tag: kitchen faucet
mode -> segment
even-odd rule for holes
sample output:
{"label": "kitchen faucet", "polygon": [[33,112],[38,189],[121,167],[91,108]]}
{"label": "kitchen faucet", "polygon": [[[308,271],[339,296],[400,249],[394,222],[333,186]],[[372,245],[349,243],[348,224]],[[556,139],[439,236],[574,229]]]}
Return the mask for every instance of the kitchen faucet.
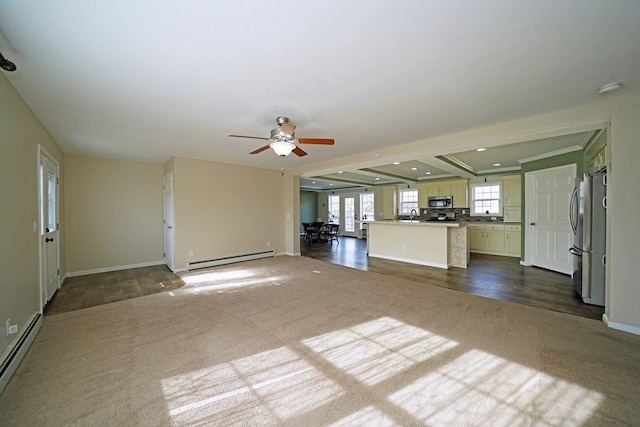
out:
{"label": "kitchen faucet", "polygon": [[417,214],[417,213],[416,209],[412,209],[410,212],[410,221],[412,221],[415,213],[416,216]]}

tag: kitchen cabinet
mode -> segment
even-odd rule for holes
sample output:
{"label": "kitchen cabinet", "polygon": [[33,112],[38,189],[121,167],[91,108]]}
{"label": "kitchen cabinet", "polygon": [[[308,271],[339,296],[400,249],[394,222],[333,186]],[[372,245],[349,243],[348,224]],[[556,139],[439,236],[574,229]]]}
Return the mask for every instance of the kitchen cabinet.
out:
{"label": "kitchen cabinet", "polygon": [[503,224],[469,224],[469,242],[470,251],[473,252],[495,254],[499,255],[504,253],[505,241],[505,232]]}
{"label": "kitchen cabinet", "polygon": [[432,183],[418,184],[420,203],[424,203],[426,206],[419,206],[427,208],[427,201],[428,197],[437,196],[453,196],[453,208],[464,208],[468,207],[468,180],[464,179],[458,179],[460,180],[443,181]]}
{"label": "kitchen cabinet", "polygon": [[395,219],[396,215],[396,206],[397,188],[394,186],[387,186],[382,188],[383,198],[383,220]]}
{"label": "kitchen cabinet", "polygon": [[427,197],[438,196],[445,196],[452,195],[451,186],[450,182],[440,182],[427,185]]}
{"label": "kitchen cabinet", "polygon": [[468,180],[457,180],[456,181],[452,181],[451,185],[453,198],[453,208],[465,208],[469,207],[468,200]]}
{"label": "kitchen cabinet", "polygon": [[428,184],[426,183],[419,183],[417,184],[418,194],[418,200],[419,208],[424,209],[428,208]]}
{"label": "kitchen cabinet", "polygon": [[521,257],[521,225],[516,225],[509,224],[505,226],[505,247],[504,252],[509,256]]}
{"label": "kitchen cabinet", "polygon": [[520,175],[509,175],[507,176],[503,176],[503,183],[502,187],[503,191],[503,222],[521,222],[521,200],[522,196],[521,187],[521,179]]}
{"label": "kitchen cabinet", "polygon": [[469,247],[470,252],[487,254],[504,256],[521,257],[521,224],[472,223],[468,223]]}
{"label": "kitchen cabinet", "polygon": [[597,173],[602,171],[606,169],[607,163],[607,147],[606,145],[596,153],[594,157],[589,160],[588,170],[590,174]]}
{"label": "kitchen cabinet", "polygon": [[588,166],[588,172],[592,174],[594,173],[601,172],[607,168],[608,160],[607,132],[603,131],[598,136],[586,149],[585,152],[589,159]]}
{"label": "kitchen cabinet", "polygon": [[469,244],[469,248],[470,252],[478,252],[484,250],[484,224],[469,224],[468,227]]}

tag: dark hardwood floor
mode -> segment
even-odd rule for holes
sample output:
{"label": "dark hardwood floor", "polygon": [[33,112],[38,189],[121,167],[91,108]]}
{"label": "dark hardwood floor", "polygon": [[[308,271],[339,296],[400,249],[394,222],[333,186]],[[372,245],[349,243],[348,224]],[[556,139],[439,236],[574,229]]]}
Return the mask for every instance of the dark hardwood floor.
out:
{"label": "dark hardwood floor", "polygon": [[368,257],[366,253],[366,240],[346,237],[339,237],[339,244],[319,243],[310,243],[301,238],[301,255],[353,268],[392,276],[430,285],[444,287],[489,298],[517,303],[600,320],[604,312],[604,308],[583,303],[573,289],[570,276],[535,267],[522,266],[518,258],[477,254],[471,254],[471,259],[467,269],[458,268],[442,269],[400,262]]}

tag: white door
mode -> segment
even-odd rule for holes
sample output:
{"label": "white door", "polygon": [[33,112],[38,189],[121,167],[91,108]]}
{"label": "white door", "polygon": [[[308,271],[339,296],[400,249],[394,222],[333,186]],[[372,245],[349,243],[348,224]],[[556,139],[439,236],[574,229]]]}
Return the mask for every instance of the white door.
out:
{"label": "white door", "polygon": [[573,235],[569,219],[569,204],[574,185],[576,174],[576,166],[573,164],[564,166],[527,173],[525,177],[527,184],[527,192],[526,196],[527,204],[525,227],[527,227],[527,263],[536,266],[570,275],[573,271],[572,259],[569,250],[573,244]]}
{"label": "white door", "polygon": [[58,164],[41,146],[38,153],[39,221],[40,271],[41,307],[45,305],[53,296],[60,286],[59,255],[58,186]]}
{"label": "white door", "polygon": [[357,232],[355,220],[357,214],[356,203],[356,197],[352,195],[345,195],[342,204],[344,208],[341,223],[341,235],[346,236],[357,237]]}
{"label": "white door", "polygon": [[175,272],[174,257],[174,213],[173,180],[173,173],[170,173],[163,178],[163,190],[164,212],[164,255],[165,263],[171,271]]}

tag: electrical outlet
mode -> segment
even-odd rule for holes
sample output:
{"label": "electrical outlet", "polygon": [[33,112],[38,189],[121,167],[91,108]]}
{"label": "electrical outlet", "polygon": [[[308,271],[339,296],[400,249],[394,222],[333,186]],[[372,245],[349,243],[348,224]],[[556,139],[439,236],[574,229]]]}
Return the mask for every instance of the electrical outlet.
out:
{"label": "electrical outlet", "polygon": [[16,325],[11,324],[11,320],[10,318],[6,320],[5,324],[6,336],[11,336],[17,333],[18,331],[18,326]]}
{"label": "electrical outlet", "polygon": [[403,251],[406,250],[406,246],[407,245],[403,244],[402,243],[401,248]]}
{"label": "electrical outlet", "polygon": [[267,245],[266,243],[267,247],[268,247],[272,246],[271,245],[270,241],[267,241]]}
{"label": "electrical outlet", "polygon": [[193,257],[194,256],[194,252],[195,251],[191,250],[188,252],[188,256],[190,257]]}

